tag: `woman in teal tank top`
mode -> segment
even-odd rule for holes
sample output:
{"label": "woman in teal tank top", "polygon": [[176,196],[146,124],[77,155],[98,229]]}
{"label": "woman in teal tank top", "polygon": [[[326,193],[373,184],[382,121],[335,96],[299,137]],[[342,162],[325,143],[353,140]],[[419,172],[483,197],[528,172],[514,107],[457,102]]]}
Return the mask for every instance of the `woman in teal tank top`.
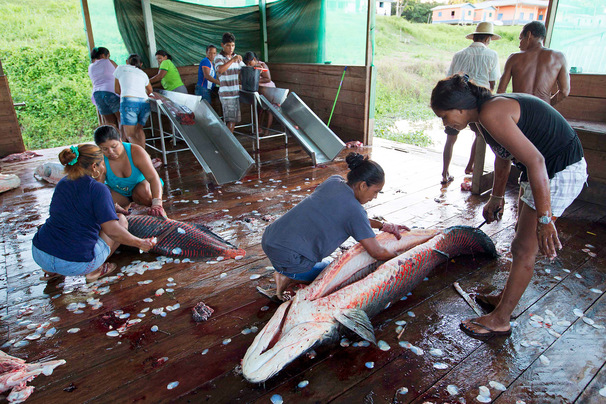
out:
{"label": "woman in teal tank top", "polygon": [[110,189],[114,201],[121,209],[127,209],[133,201],[137,204],[150,207],[150,215],[167,217],[162,205],[162,191],[163,183],[153,165],[150,157],[145,150],[138,145],[122,142],[120,134],[114,126],[104,125],[96,129],[94,135],[95,142],[101,149],[104,155],[104,160],[106,168],[105,182]]}

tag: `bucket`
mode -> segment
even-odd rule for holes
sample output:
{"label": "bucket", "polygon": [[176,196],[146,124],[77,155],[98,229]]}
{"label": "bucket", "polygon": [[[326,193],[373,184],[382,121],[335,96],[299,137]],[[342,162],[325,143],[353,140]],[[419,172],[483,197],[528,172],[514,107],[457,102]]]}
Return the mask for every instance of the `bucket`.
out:
{"label": "bucket", "polygon": [[254,92],[258,91],[259,86],[259,82],[261,70],[253,67],[246,66],[241,68],[241,79],[242,89],[245,91]]}

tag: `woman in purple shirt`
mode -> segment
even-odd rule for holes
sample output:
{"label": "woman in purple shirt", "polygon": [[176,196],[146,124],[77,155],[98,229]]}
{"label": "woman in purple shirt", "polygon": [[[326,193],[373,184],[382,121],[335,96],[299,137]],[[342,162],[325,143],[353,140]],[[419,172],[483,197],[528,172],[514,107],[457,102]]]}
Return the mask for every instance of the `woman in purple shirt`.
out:
{"label": "woman in purple shirt", "polygon": [[94,47],[90,54],[91,62],[88,69],[88,73],[93,85],[92,99],[93,103],[97,108],[99,114],[102,118],[102,123],[114,126],[120,130],[120,98],[115,92],[115,79],[113,74],[117,66],[115,62],[110,59],[110,53],[108,49],[104,47]]}

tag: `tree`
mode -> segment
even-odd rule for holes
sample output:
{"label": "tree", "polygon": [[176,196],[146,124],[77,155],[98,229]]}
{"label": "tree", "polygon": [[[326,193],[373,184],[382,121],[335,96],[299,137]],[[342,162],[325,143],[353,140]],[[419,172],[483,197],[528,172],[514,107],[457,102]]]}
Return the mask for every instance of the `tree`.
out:
{"label": "tree", "polygon": [[403,9],[402,17],[409,21],[414,22],[424,23],[428,22],[429,18],[432,13],[431,9],[436,6],[441,5],[438,3],[425,3],[418,0],[409,0],[405,3],[407,3]]}

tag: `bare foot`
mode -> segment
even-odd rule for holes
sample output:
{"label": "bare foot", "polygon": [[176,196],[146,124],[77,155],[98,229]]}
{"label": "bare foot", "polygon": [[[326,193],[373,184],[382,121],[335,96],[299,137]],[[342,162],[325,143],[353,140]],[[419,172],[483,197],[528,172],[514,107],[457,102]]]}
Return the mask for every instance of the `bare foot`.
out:
{"label": "bare foot", "polygon": [[287,300],[285,295],[284,294],[285,290],[287,289],[289,285],[293,283],[294,281],[286,276],[279,273],[280,272],[275,272],[274,274],[274,278],[276,285],[276,295],[279,299],[283,301]]}
{"label": "bare foot", "polygon": [[469,166],[468,165],[465,169],[465,174],[469,175],[473,173],[473,165]]}

